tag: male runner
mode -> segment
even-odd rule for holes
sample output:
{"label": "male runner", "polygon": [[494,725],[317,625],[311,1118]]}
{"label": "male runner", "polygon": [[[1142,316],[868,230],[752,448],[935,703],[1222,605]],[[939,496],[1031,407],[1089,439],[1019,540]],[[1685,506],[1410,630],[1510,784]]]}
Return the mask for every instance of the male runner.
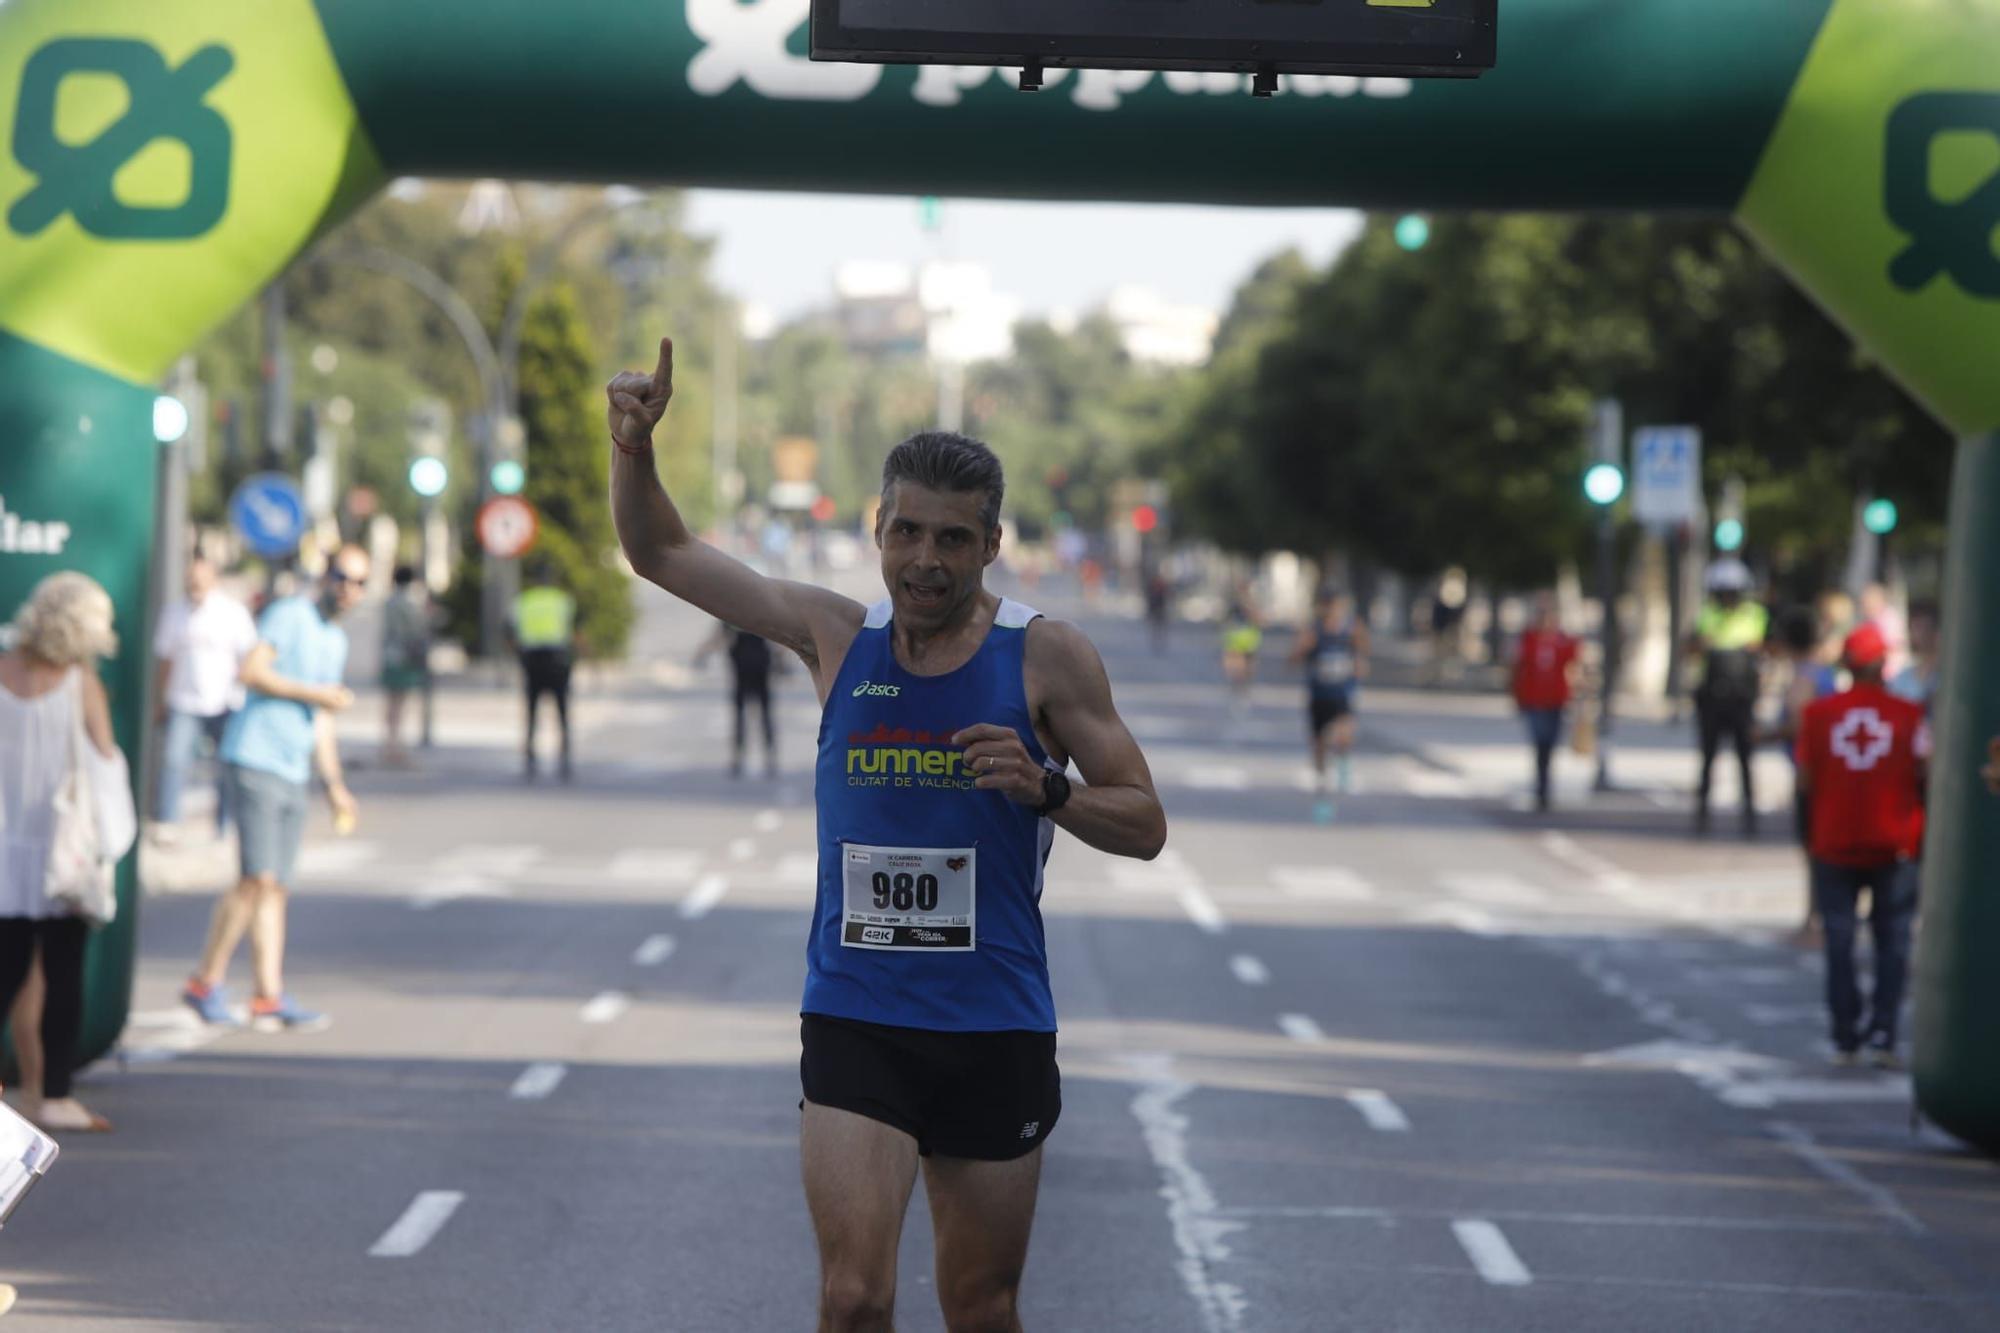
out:
{"label": "male runner", "polygon": [[[999,553],[1003,470],[987,447],[957,434],[929,431],[902,442],[888,456],[876,536],[888,598],[870,607],[814,586],[766,578],[693,537],[659,482],[650,439],[672,396],[672,345],[664,339],[654,373],[620,375],[608,386],[614,516],[624,552],[639,574],[716,617],[791,650],[805,662],[825,711],[816,774],[820,866],[802,1014],[802,1173],[823,1267],[818,1327],[825,1333],[891,1328],[900,1230],[920,1161],[934,1221],[939,1299],[950,1330],[1020,1330],[1017,1308],[1045,1141],[1061,1109],[1053,1011],[1038,902],[1045,860],[1057,826],[1108,853],[1151,859],[1164,846],[1166,823],[1142,753],[1116,712],[1100,656],[1078,630],[986,592],[982,575]],[[1063,771],[1073,759],[1084,780],[1072,786]]]}
{"label": "male runner", "polygon": [[1315,596],[1313,621],[1299,632],[1291,656],[1292,665],[1305,667],[1308,690],[1308,716],[1316,798],[1314,817],[1321,824],[1332,820],[1334,808],[1326,777],[1329,749],[1337,756],[1338,788],[1343,795],[1352,790],[1351,752],[1355,736],[1355,697],[1359,682],[1367,672],[1368,632],[1355,616],[1350,598],[1335,589],[1323,588]]}

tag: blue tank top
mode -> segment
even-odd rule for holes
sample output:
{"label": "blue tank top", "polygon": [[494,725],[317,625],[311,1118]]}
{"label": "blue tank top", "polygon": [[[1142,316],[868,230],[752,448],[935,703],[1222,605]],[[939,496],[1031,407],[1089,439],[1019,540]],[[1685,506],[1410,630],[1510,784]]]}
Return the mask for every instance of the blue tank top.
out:
{"label": "blue tank top", "polygon": [[808,1013],[938,1031],[1056,1030],[1039,899],[1055,826],[997,792],[976,790],[950,737],[979,722],[1013,728],[1037,763],[1054,767],[1036,738],[1024,688],[1023,663],[1028,625],[1039,613],[1004,600],[985,640],[966,664],[941,676],[915,676],[897,663],[891,641],[889,602],[872,607],[845,658],[823,711],[817,757],[818,883],[802,1009]]}
{"label": "blue tank top", "polygon": [[1355,637],[1350,619],[1338,631],[1327,631],[1322,624],[1314,624],[1314,636],[1307,653],[1304,665],[1311,693],[1317,697],[1330,697],[1348,694],[1356,682],[1357,658]]}

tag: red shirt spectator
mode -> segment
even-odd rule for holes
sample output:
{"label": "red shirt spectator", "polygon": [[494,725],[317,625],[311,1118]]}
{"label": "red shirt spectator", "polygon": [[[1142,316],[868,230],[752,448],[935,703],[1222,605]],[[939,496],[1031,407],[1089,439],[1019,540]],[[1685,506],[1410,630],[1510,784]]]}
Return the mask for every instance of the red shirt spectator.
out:
{"label": "red shirt spectator", "polygon": [[1521,710],[1559,710],[1567,705],[1571,697],[1569,673],[1578,653],[1578,642],[1557,628],[1530,628],[1521,635],[1512,683],[1513,696]]}
{"label": "red shirt spectator", "polygon": [[1887,645],[1871,626],[1850,635],[1847,657],[1858,678],[1854,689],[1810,703],[1803,712],[1797,745],[1800,779],[1810,799],[1810,856],[1835,866],[1870,867],[1919,857],[1924,830],[1923,773],[1931,751],[1931,735],[1923,707],[1889,694],[1879,679]]}

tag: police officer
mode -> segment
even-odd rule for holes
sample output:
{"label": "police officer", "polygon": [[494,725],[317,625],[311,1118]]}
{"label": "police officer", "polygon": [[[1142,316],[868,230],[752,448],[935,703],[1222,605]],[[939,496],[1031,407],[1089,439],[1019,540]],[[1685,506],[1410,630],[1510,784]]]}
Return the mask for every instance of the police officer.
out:
{"label": "police officer", "polygon": [[510,641],[523,669],[526,705],[524,752],[526,777],[533,778],[537,772],[536,733],[540,699],[546,694],[553,698],[559,726],[559,773],[563,782],[572,779],[569,689],[576,648],[576,601],[569,592],[556,586],[552,566],[542,561],[531,572],[531,586],[518,595],[508,627]]}
{"label": "police officer", "polygon": [[1749,599],[1752,582],[1750,571],[1739,559],[1719,559],[1709,568],[1705,580],[1709,598],[1700,611],[1689,649],[1701,662],[1701,677],[1694,694],[1700,750],[1695,819],[1698,834],[1709,830],[1711,779],[1716,756],[1726,740],[1735,748],[1740,771],[1745,835],[1755,835],[1757,819],[1752,768],[1755,742],[1755,711],[1761,687],[1760,656],[1769,630],[1767,608]]}

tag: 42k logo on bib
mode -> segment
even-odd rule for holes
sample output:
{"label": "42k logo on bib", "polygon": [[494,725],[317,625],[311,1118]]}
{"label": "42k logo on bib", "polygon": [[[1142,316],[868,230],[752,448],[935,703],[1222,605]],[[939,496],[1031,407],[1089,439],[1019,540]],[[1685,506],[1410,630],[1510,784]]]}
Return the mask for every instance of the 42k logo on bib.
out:
{"label": "42k logo on bib", "polygon": [[[104,240],[188,240],[214,229],[228,210],[233,135],[226,119],[206,102],[209,93],[235,69],[235,58],[223,45],[204,46],[175,69],[154,46],[138,40],[93,38],[53,40],[35,52],[24,68],[13,145],[14,156],[37,180],[6,214],[10,227],[25,238],[37,235],[68,214],[84,232]],[[127,102],[122,113],[87,142],[71,143],[59,132],[58,109],[65,83],[77,75],[111,75],[123,84]],[[119,174],[161,139],[179,143],[187,152],[186,188],[180,202],[164,206],[127,204],[118,196]]]}

